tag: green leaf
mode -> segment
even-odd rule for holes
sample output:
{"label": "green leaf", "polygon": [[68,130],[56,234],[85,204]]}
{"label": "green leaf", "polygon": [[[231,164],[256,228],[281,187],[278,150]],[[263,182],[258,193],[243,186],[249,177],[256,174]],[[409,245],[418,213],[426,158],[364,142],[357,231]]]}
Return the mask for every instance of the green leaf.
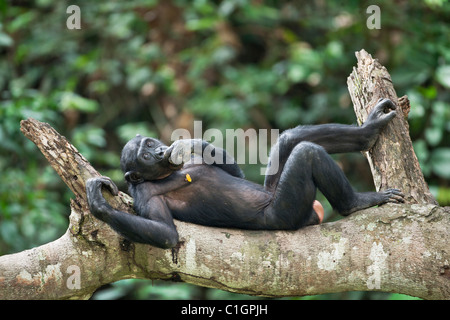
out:
{"label": "green leaf", "polygon": [[403,294],[400,294],[394,293],[390,295],[389,300],[422,300],[419,298]]}
{"label": "green leaf", "polygon": [[448,179],[450,179],[450,148],[439,148],[437,149],[436,149],[432,152],[430,160],[433,172],[439,176]]}
{"label": "green leaf", "polygon": [[98,107],[98,103],[96,101],[88,99],[74,93],[70,92],[65,92],[61,94],[60,108],[64,111],[67,110],[77,110],[87,112],[93,112],[97,111]]}
{"label": "green leaf", "polygon": [[16,225],[13,221],[7,220],[2,222],[0,225],[0,235],[3,240],[8,243],[13,243],[14,241],[18,236],[18,230]]}
{"label": "green leaf", "polygon": [[213,29],[218,22],[219,21],[215,18],[205,18],[201,19],[192,19],[187,21],[186,26],[187,30],[192,31],[196,31]]}
{"label": "green leaf", "polygon": [[432,146],[437,146],[441,141],[443,136],[443,132],[440,128],[436,127],[430,127],[432,128],[427,128],[425,131],[425,136],[428,143]]}
{"label": "green leaf", "polygon": [[427,161],[429,157],[429,153],[426,142],[422,139],[419,139],[413,142],[413,147],[416,154],[421,165],[422,166]]}
{"label": "green leaf", "polygon": [[287,76],[294,83],[303,81],[306,77],[307,76],[307,72],[306,68],[302,65],[298,64],[293,64],[288,70]]}
{"label": "green leaf", "polygon": [[13,42],[14,42],[12,38],[8,35],[2,32],[0,32],[0,47],[8,47],[12,46]]}
{"label": "green leaf", "polygon": [[438,82],[442,85],[447,88],[450,88],[450,65],[443,65],[445,66],[440,66],[436,71],[436,78]]}
{"label": "green leaf", "polygon": [[121,141],[124,143],[133,138],[138,134],[149,137],[157,137],[157,133],[150,129],[148,123],[146,122],[138,122],[136,123],[130,123],[122,125],[118,127],[117,132]]}

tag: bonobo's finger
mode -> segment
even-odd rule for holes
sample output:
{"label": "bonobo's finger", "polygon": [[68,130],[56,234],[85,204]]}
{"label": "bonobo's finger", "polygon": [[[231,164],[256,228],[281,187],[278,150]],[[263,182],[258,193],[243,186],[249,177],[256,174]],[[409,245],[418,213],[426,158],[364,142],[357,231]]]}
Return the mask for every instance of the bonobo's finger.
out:
{"label": "bonobo's finger", "polygon": [[190,143],[190,141],[184,140],[176,140],[170,147],[165,150],[164,157],[171,165],[179,166],[188,161],[189,161],[191,148]]}
{"label": "bonobo's finger", "polygon": [[181,156],[180,158],[178,151],[177,153],[172,152],[171,156],[169,158],[169,163],[176,166],[180,165],[184,162],[181,161],[183,160]]}
{"label": "bonobo's finger", "polygon": [[171,162],[170,157],[172,153],[174,147],[173,146],[172,144],[171,146],[166,149],[164,153],[163,159],[168,161]]}
{"label": "bonobo's finger", "polygon": [[174,143],[174,148],[172,152],[171,159],[171,163],[176,165],[184,163],[189,161],[191,156],[191,142],[187,140],[179,140]]}
{"label": "bonobo's finger", "polygon": [[111,179],[107,177],[101,177],[100,179],[103,185],[115,196],[117,196],[119,192],[118,188],[117,187]]}
{"label": "bonobo's finger", "polygon": [[164,159],[168,160],[168,162],[172,165],[178,166],[183,164],[183,159],[181,151],[178,145],[173,145],[167,149],[164,154]]}

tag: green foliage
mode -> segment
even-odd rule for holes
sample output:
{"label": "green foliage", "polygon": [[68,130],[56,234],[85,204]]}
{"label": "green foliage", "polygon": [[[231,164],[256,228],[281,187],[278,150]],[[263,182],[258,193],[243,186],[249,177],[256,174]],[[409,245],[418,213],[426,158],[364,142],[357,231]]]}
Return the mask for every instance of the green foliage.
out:
{"label": "green foliage", "polygon": [[205,298],[200,296],[204,288],[182,283],[170,283],[161,281],[153,282],[149,280],[133,279],[128,279],[115,282],[108,287],[94,294],[92,299],[97,300],[106,300],[126,298],[127,299],[159,299],[182,300],[186,300],[194,298]]}
{"label": "green foliage", "polygon": [[27,168],[26,175],[19,169],[11,168],[1,174],[0,195],[0,210],[1,214],[0,231],[0,238],[2,241],[0,244],[0,250],[7,248],[12,251],[18,251],[54,240],[57,237],[61,235],[60,231],[67,227],[67,216],[69,212],[69,208],[60,201],[59,193],[56,188],[60,188],[61,184],[54,179],[54,174],[49,168],[39,169],[34,164]]}
{"label": "green foliage", "polygon": [[[377,1],[381,11],[381,30],[371,30],[366,27],[366,3],[362,2],[242,0],[104,1],[79,0],[76,4],[81,8],[81,30],[66,29],[68,1],[0,1],[0,147],[0,254],[14,252],[47,242],[60,236],[67,229],[70,193],[37,150],[19,131],[20,120],[31,117],[48,122],[69,139],[101,172],[114,178],[118,183],[123,180],[119,167],[120,149],[126,141],[138,133],[158,137],[169,143],[171,131],[179,127],[192,128],[193,120],[203,120],[203,130],[210,128],[228,129],[247,128],[283,130],[296,125],[331,122],[356,123],[346,86],[346,79],[355,63],[354,52],[364,48],[388,67],[399,95],[408,94],[412,107],[409,119],[414,148],[428,183],[441,205],[450,205],[450,104],[449,93],[450,81],[449,4],[446,0],[406,1]],[[200,294],[187,287],[155,288],[131,281],[113,286],[116,298],[137,289],[144,294],[181,298]],[[361,157],[338,155],[337,159],[358,189],[371,189],[373,184],[365,162]],[[245,166],[246,176],[261,182],[259,166]],[[328,209],[327,218],[336,219]],[[353,292],[352,297],[366,297]]]}

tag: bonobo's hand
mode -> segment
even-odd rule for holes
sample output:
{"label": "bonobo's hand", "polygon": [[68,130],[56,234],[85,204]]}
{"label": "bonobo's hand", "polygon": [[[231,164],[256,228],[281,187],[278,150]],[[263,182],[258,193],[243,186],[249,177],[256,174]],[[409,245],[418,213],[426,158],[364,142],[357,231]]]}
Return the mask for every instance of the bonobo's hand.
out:
{"label": "bonobo's hand", "polygon": [[394,111],[396,108],[395,104],[390,100],[385,98],[380,98],[376,105],[371,112],[368,117],[364,125],[367,126],[373,126],[380,129],[384,128],[396,115],[396,111]]}
{"label": "bonobo's hand", "polygon": [[192,140],[188,139],[176,140],[165,152],[164,155],[164,159],[167,159],[169,163],[177,168],[182,168],[183,164],[187,162],[191,159],[192,147]]}
{"label": "bonobo's hand", "polygon": [[91,212],[94,216],[103,221],[107,221],[109,211],[113,209],[111,207],[104,198],[101,192],[103,185],[115,196],[117,196],[119,191],[117,187],[112,180],[108,177],[102,177],[89,178],[86,182],[87,201]]}

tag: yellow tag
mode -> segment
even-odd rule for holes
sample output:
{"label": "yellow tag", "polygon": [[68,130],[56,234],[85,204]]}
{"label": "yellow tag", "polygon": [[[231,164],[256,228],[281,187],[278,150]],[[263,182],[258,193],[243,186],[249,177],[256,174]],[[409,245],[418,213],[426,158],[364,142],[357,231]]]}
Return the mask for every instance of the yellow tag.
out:
{"label": "yellow tag", "polygon": [[192,182],[191,176],[188,174],[186,174],[185,178],[187,179],[184,179],[188,182]]}

